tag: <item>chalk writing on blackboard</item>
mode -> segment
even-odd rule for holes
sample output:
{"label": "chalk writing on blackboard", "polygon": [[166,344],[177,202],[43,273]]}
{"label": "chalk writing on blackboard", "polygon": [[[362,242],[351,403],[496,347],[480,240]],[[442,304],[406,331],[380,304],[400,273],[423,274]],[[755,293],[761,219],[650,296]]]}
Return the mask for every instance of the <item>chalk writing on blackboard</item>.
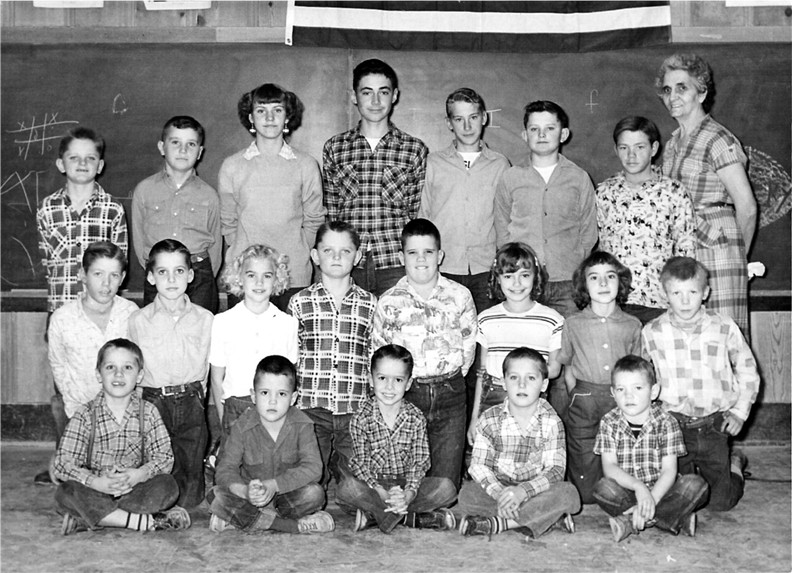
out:
{"label": "chalk writing on blackboard", "polygon": [[594,98],[598,96],[598,89],[594,89],[590,91],[589,98],[589,102],[584,105],[588,106],[590,109],[590,114],[594,114],[593,113],[594,106],[600,105],[598,103],[594,101]]}
{"label": "chalk writing on blackboard", "polygon": [[[34,277],[36,274],[36,270],[35,265],[31,256],[27,248],[23,242],[16,237],[11,237],[13,241],[19,244],[26,256],[29,263],[31,272]],[[5,281],[15,286],[17,284],[10,281]]]}
{"label": "chalk writing on blackboard", "polygon": [[503,110],[499,108],[497,109],[492,109],[486,110],[487,116],[487,124],[486,124],[489,128],[498,129],[502,126],[496,125],[494,117],[496,113]]}
{"label": "chalk writing on blackboard", "polygon": [[[35,214],[39,201],[39,175],[47,172],[42,170],[40,171],[29,171],[23,175],[17,172],[14,172],[5,178],[0,185],[0,195],[5,195],[14,192],[10,200],[6,199],[4,203],[10,206],[22,206],[27,208],[30,213]],[[31,202],[31,192],[34,195]]]}
{"label": "chalk writing on blackboard", "polygon": [[18,146],[18,154],[23,160],[27,159],[30,153],[34,153],[38,150],[40,156],[53,149],[49,141],[61,139],[66,132],[67,126],[80,123],[78,121],[66,120],[59,120],[57,113],[45,113],[42,121],[37,121],[34,115],[29,125],[25,122],[18,122],[19,129],[6,131],[11,134],[21,134],[22,137],[14,139],[13,143]]}
{"label": "chalk writing on blackboard", "polygon": [[124,97],[120,92],[114,97],[112,107],[112,113],[115,115],[123,115],[128,111],[128,107]]}

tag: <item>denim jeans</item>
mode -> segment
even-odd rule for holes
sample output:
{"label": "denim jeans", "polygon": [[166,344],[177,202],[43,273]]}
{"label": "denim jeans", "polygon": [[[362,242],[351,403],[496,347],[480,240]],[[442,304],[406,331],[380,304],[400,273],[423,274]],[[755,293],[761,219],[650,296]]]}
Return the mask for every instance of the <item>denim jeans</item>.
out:
{"label": "denim jeans", "polygon": [[[580,500],[577,491],[573,485],[567,482],[557,482],[550,485],[549,489],[524,501],[519,508],[517,522],[523,527],[529,529],[533,538],[539,537],[549,529],[565,514],[574,514],[580,510]],[[498,503],[496,499],[490,496],[478,482],[472,481],[465,481],[459,494],[459,501],[455,509],[456,514],[463,515],[489,517],[498,516]]]}
{"label": "denim jeans", "polygon": [[481,394],[479,411],[477,413],[478,416],[491,407],[503,404],[507,397],[507,393],[504,386],[494,383],[490,375],[485,375],[482,385],[482,390]]}
{"label": "denim jeans", "polygon": [[567,450],[567,474],[570,480],[577,488],[584,504],[596,503],[592,494],[595,484],[603,477],[601,457],[592,452],[602,416],[617,406],[610,392],[610,385],[596,384],[578,380],[571,396],[571,400],[565,418]]}
{"label": "denim jeans", "polygon": [[375,269],[373,259],[370,252],[363,267],[355,267],[352,272],[352,277],[355,284],[379,297],[387,290],[396,284],[406,274],[403,266],[381,269]]}
{"label": "denim jeans", "polygon": [[734,507],[742,497],[744,492],[744,477],[730,471],[731,462],[730,457],[729,435],[721,431],[724,416],[720,412],[704,418],[692,418],[672,412],[681,427],[688,454],[678,459],[678,471],[682,474],[692,474],[697,469],[709,486],[710,492],[708,508],[717,511],[727,511]]}
{"label": "denim jeans", "polygon": [[[386,512],[387,506],[375,489],[350,474],[343,479],[339,485],[336,494],[338,499],[351,506],[359,509],[372,515],[381,531],[389,534],[401,520],[403,515]],[[456,499],[456,489],[451,481],[446,478],[424,477],[415,498],[408,506],[407,511],[417,513],[428,512],[440,508],[448,507]],[[404,487],[405,481],[403,477],[387,478],[380,476],[378,480],[379,484],[387,490],[396,485]]]}
{"label": "denim jeans", "polygon": [[548,281],[545,288],[544,294],[540,302],[545,305],[557,311],[565,318],[573,314],[579,310],[574,302],[573,297],[574,286],[571,280],[564,280],[560,281]]}
{"label": "denim jeans", "polygon": [[170,436],[174,457],[174,465],[171,473],[179,486],[179,505],[189,508],[197,506],[204,498],[204,470],[203,463],[208,440],[208,429],[206,420],[203,391],[199,388],[176,395],[163,396],[155,389],[143,387],[143,398],[156,406]]}
{"label": "denim jeans", "polygon": [[335,415],[330,411],[324,408],[310,408],[302,410],[314,423],[314,429],[317,439],[323,464],[323,471],[322,484],[325,488],[333,476],[338,484],[345,475],[352,475],[348,463],[353,454],[353,447],[351,435],[349,431],[349,424],[353,414],[347,414]]}
{"label": "denim jeans", "polygon": [[224,403],[222,425],[224,439],[228,437],[232,425],[245,411],[254,406],[251,396],[246,396],[240,397],[232,396],[225,399]]}
{"label": "denim jeans", "polygon": [[[679,533],[680,525],[687,516],[693,512],[705,502],[708,489],[707,483],[700,476],[693,474],[679,475],[674,484],[656,506],[655,511],[655,526],[675,534]],[[610,478],[604,477],[596,483],[593,493],[597,503],[605,512],[614,517],[622,514],[628,509],[636,505],[637,501],[634,491],[626,489]]]}
{"label": "denim jeans", "polygon": [[179,488],[173,477],[167,474],[159,474],[148,480],[134,486],[130,492],[119,497],[103,493],[75,481],[69,481],[59,484],[55,494],[55,499],[61,510],[81,520],[93,530],[101,520],[118,508],[131,513],[150,514],[166,510],[173,506],[179,496]]}
{"label": "denim jeans", "polygon": [[317,483],[310,483],[295,490],[277,495],[264,507],[258,507],[252,504],[247,500],[234,494],[226,486],[215,486],[209,492],[206,499],[210,506],[210,512],[229,522],[237,528],[246,531],[254,529],[268,529],[275,517],[291,519],[297,519],[313,513],[321,508],[325,502],[325,495],[323,489]]}
{"label": "denim jeans", "polygon": [[[207,255],[201,262],[192,262],[192,268],[194,272],[194,278],[188,285],[186,292],[192,303],[197,304],[215,314],[219,311],[219,301],[217,285],[209,257]],[[145,306],[153,302],[157,294],[156,287],[150,284],[148,280],[144,280],[143,305]]]}
{"label": "denim jeans", "polygon": [[499,302],[488,297],[489,278],[490,274],[488,271],[484,273],[460,275],[443,272],[442,274],[447,278],[464,286],[469,290],[473,298],[477,314],[495,305]]}
{"label": "denim jeans", "polygon": [[420,409],[427,421],[427,431],[431,457],[431,467],[427,475],[433,477],[445,477],[451,480],[458,490],[460,483],[464,454],[466,427],[466,392],[465,381],[461,373],[445,381],[433,383],[419,383],[414,381],[411,387],[405,394],[406,399]]}

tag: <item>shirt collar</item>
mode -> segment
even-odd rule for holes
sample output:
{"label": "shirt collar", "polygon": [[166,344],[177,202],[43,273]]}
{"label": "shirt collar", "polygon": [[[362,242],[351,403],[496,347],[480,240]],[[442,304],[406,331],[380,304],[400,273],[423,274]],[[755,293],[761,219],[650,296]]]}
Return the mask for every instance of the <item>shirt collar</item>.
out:
{"label": "shirt collar", "polygon": [[[384,140],[390,137],[394,138],[397,142],[401,142],[401,132],[394,124],[389,121],[388,124],[388,131],[379,140]],[[346,133],[346,140],[352,141],[360,137],[365,139],[365,137],[360,130],[362,121],[358,123],[353,129]]]}
{"label": "shirt collar", "polygon": [[[157,295],[154,300],[154,306],[155,314],[163,314],[169,317],[177,316],[171,313],[164,305],[160,299]],[[183,312],[178,316],[178,318],[182,317],[190,313],[192,309],[192,304],[189,298],[186,294],[181,295],[186,299],[186,305]]]}
{"label": "shirt collar", "polygon": [[190,184],[195,177],[196,173],[195,168],[191,169],[191,173],[181,186],[182,187],[177,186],[172,177],[164,166],[161,172],[162,178],[166,183],[170,187],[178,190],[182,189]]}
{"label": "shirt collar", "polygon": [[[94,182],[94,186],[92,194],[87,203],[87,205],[92,205],[104,192],[103,188],[97,183],[99,182]],[[68,194],[66,187],[64,187],[59,190],[56,193],[64,202],[67,205],[71,206],[72,202]]]}
{"label": "shirt collar", "polygon": [[[242,157],[246,160],[250,160],[258,156],[262,155],[256,144],[255,139],[245,150]],[[292,160],[297,159],[293,149],[284,141],[282,146],[278,154],[278,156],[286,160]]]}

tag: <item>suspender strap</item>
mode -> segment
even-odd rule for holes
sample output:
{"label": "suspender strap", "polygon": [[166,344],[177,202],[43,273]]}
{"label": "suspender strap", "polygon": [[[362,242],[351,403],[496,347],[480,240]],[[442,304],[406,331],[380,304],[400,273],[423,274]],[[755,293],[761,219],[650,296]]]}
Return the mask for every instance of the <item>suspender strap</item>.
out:
{"label": "suspender strap", "polygon": [[[92,457],[94,444],[96,437],[97,420],[96,405],[93,400],[90,402],[91,422],[91,428],[87,451],[87,461],[86,463],[88,471],[92,469]],[[140,466],[145,465],[145,406],[142,394],[142,388],[136,390],[139,401],[139,425],[141,441]]]}

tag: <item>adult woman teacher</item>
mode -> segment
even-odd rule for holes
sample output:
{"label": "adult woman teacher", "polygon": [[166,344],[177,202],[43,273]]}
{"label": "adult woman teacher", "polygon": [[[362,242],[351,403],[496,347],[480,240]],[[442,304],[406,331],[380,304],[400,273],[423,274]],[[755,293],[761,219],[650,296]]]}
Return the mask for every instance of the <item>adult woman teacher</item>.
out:
{"label": "adult woman teacher", "polygon": [[747,259],[756,227],[757,206],[745,169],[747,158],[738,139],[709,115],[714,89],[711,70],[707,62],[693,54],[676,54],[663,61],[655,81],[661,101],[679,125],[664,149],[662,169],[665,175],[681,181],[691,196],[696,214],[697,232],[696,257],[710,272],[708,308],[731,316],[744,333],[748,334]]}

